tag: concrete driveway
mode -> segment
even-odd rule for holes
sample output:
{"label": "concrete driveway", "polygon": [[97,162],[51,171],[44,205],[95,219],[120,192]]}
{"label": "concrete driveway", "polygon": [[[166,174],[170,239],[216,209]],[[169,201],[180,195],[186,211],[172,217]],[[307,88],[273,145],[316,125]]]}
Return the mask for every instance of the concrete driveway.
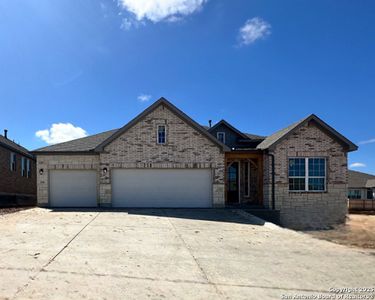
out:
{"label": "concrete driveway", "polygon": [[361,287],[375,287],[375,256],[369,252],[354,249],[313,238],[307,235],[278,227],[242,213],[228,210],[132,210],[120,212],[76,211],[57,211],[37,208],[0,216],[0,298],[23,299],[246,299],[281,299],[286,296],[320,294],[326,293],[330,288]]}

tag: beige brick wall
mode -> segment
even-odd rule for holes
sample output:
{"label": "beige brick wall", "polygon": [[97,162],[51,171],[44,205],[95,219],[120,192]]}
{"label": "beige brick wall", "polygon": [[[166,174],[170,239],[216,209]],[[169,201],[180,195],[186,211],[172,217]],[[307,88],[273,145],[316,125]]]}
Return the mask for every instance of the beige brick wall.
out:
{"label": "beige brick wall", "polygon": [[[38,205],[43,206],[47,206],[49,202],[48,195],[49,197],[49,174],[50,170],[95,170],[99,171],[99,155],[37,155],[37,197]],[[38,174],[40,169],[43,169],[43,175]],[[98,182],[99,184],[99,177]]]}
{"label": "beige brick wall", "polygon": [[[318,127],[315,123],[310,123],[310,125],[305,125],[275,146],[276,147],[269,152],[275,155],[275,163],[276,183],[275,187],[276,209],[280,210],[282,225],[291,228],[324,228],[339,223],[345,222],[345,218],[347,211],[347,180],[348,176],[347,163],[347,154],[341,145]],[[288,157],[326,157],[327,161],[327,192],[289,192],[288,179]],[[265,155],[264,172],[264,198],[266,206],[271,207],[271,159]]]}
{"label": "beige brick wall", "polygon": [[[152,112],[117,139],[104,148],[104,152],[99,155],[37,155],[38,204],[42,206],[48,205],[49,184],[48,180],[50,170],[59,169],[93,169],[98,171],[98,201],[103,206],[110,206],[112,197],[111,184],[112,169],[117,168],[204,168],[213,170],[212,186],[213,204],[217,207],[224,206],[224,154],[218,146],[186,123],[166,107],[161,106]],[[167,145],[160,145],[156,144],[157,125],[164,124],[167,128]],[[108,169],[107,174],[102,173],[104,166]],[[40,169],[44,170],[43,176],[38,173]]]}
{"label": "beige brick wall", "polygon": [[[171,111],[166,106],[160,106],[128,130],[121,136],[105,147],[104,152],[100,154],[100,166],[102,170],[106,166],[109,171],[106,175],[101,172],[100,181],[100,194],[101,204],[105,205],[109,205],[111,201],[111,170],[115,168],[208,168],[213,170],[213,189],[212,193],[214,206],[224,206],[224,154],[218,146],[194,129]],[[157,125],[166,125],[167,131],[167,142],[164,146],[156,144],[157,136]]]}

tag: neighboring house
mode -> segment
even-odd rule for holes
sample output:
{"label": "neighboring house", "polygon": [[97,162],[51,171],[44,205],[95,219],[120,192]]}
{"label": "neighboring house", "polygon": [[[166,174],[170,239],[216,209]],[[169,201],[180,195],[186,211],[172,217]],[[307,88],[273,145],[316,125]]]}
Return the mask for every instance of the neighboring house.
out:
{"label": "neighboring house", "polygon": [[212,127],[201,126],[165,99],[161,98],[122,128],[36,150],[38,177],[38,202],[39,206],[62,207],[211,207],[260,207],[279,210],[282,225],[295,228],[320,228],[345,221],[347,209],[347,153],[358,149],[355,145],[314,115],[308,117],[268,137],[243,133],[223,120]]}
{"label": "neighboring house", "polygon": [[8,139],[7,130],[4,130],[4,136],[0,134],[0,207],[12,205],[35,205],[36,201],[36,162],[34,157],[27,149]]}
{"label": "neighboring house", "polygon": [[375,210],[375,175],[368,174],[356,171],[349,170],[348,190],[349,206],[349,210]]}

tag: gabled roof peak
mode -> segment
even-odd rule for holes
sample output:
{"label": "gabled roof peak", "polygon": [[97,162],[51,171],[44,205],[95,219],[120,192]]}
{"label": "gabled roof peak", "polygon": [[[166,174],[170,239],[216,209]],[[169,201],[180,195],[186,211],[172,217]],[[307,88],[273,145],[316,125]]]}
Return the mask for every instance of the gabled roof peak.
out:
{"label": "gabled roof peak", "polygon": [[133,126],[161,105],[164,105],[188,124],[204,136],[210,140],[224,151],[229,149],[228,147],[220,142],[201,126],[174,105],[164,97],[161,97],[143,111],[137,116],[105,140],[96,147],[95,150],[97,153],[103,151],[105,146],[106,146],[125,132],[131,127]]}
{"label": "gabled roof peak", "polygon": [[216,128],[221,125],[224,125],[239,135],[244,139],[259,140],[263,140],[265,137],[252,134],[247,134],[242,132],[236,128],[224,119],[222,119],[209,129],[208,127],[208,131],[211,132]]}
{"label": "gabled roof peak", "polygon": [[359,148],[355,144],[342,135],[329,125],[321,119],[315,114],[310,114],[310,115],[299,121],[269,136],[262,142],[256,147],[263,150],[268,149],[278,143],[282,140],[287,137],[293,132],[308,122],[314,121],[331,135],[342,144],[346,145],[348,152],[357,150]]}

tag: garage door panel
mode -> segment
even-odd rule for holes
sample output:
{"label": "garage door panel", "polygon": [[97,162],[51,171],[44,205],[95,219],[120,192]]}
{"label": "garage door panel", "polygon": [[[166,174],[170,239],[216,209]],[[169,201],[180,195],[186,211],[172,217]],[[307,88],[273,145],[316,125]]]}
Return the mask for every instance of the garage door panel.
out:
{"label": "garage door panel", "polygon": [[97,188],[96,171],[66,170],[52,170],[50,173],[49,181],[50,191],[50,205],[53,207],[93,207],[97,206]]}
{"label": "garage door panel", "polygon": [[112,207],[212,207],[211,192],[211,170],[207,169],[154,169],[150,170],[134,169],[118,169],[112,171]]}

